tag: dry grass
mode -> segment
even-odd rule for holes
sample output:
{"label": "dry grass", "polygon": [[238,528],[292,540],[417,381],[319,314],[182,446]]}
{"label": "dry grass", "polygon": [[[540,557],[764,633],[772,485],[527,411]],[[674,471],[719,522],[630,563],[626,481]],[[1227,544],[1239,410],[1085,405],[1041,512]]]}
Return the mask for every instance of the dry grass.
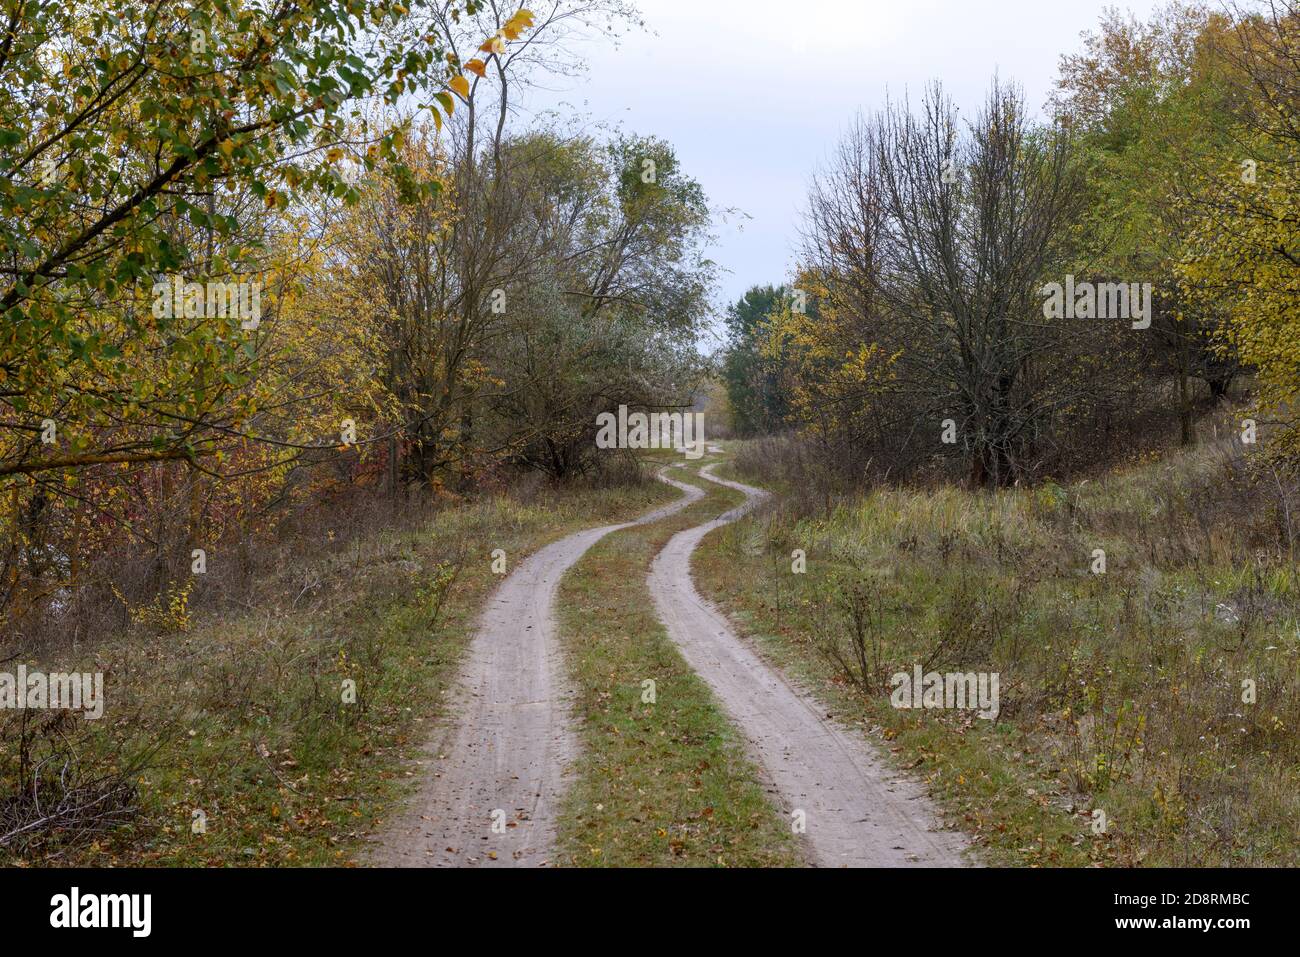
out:
{"label": "dry grass", "polygon": [[[903,761],[919,762],[950,805],[1002,861],[1039,864],[1294,865],[1300,862],[1300,625],[1300,600],[1293,547],[1297,491],[1232,441],[1221,441],[1089,481],[994,493],[885,488],[820,509],[806,501],[761,515],[711,538],[700,563],[704,580],[764,641],[769,652],[816,681],[832,699],[871,718]],[[816,653],[830,641],[852,647],[845,597],[857,588],[882,607],[881,674],[927,667],[1001,673],[1002,712],[995,724],[957,712],[894,710],[885,686],[865,695],[851,687],[850,673]],[[807,551],[808,574],[791,574],[789,556],[796,547]],[[1110,825],[1102,836],[1091,830],[1093,810],[1103,810]],[[1106,573],[1093,574],[1094,549],[1105,549]],[[1254,682],[1256,703],[1243,702],[1243,682]]]}
{"label": "dry grass", "polygon": [[[535,489],[525,496],[495,496],[357,535],[338,546],[330,528],[318,528],[315,549],[292,549],[237,609],[197,615],[189,624],[165,618],[23,660],[34,669],[104,671],[106,708],[103,720],[68,719],[25,736],[21,711],[0,714],[0,820],[37,821],[29,795],[32,765],[64,769],[80,810],[24,830],[0,846],[0,859],[9,864],[79,865],[304,865],[348,862],[361,839],[380,824],[410,779],[404,765],[441,713],[441,700],[470,637],[480,606],[498,579],[491,573],[491,551],[502,547],[513,562],[548,541],[578,527],[632,517],[671,496],[658,482],[601,488]],[[131,789],[107,827],[90,826],[96,783],[119,782]],[[343,681],[356,682],[356,702],[344,700]]]}
{"label": "dry grass", "polygon": [[[742,496],[708,482],[691,482],[705,487],[706,496],[670,519],[613,533],[595,546],[561,581],[557,605],[584,744],[560,818],[560,853],[568,863],[579,866],[634,867],[763,867],[800,865],[799,853],[784,816],[772,805],[738,735],[705,682],[687,664],[657,618],[646,579],[652,560],[673,534],[714,517],[741,502]],[[654,702],[646,701],[645,680],[655,681]],[[689,480],[685,470],[675,470],[677,479]]]}

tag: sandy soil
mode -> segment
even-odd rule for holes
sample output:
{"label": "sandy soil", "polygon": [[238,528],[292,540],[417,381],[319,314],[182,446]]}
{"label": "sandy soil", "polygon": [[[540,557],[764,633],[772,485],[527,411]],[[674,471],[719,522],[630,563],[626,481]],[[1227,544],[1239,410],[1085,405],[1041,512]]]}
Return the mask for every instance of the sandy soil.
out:
{"label": "sandy soil", "polygon": [[751,756],[760,764],[775,791],[774,797],[793,824],[795,811],[803,811],[807,829],[802,838],[809,861],[819,866],[964,866],[965,839],[955,832],[936,830],[936,814],[922,787],[894,772],[861,734],[830,719],[812,697],[793,686],[733,631],[726,617],[698,594],[689,572],[691,553],[708,532],[737,518],[768,494],[762,490],[713,477],[705,468],[700,475],[745,493],[748,502],[717,519],[675,535],[654,561],[648,582],[660,617],[691,667],[707,682],[748,743]]}
{"label": "sandy soil", "polygon": [[427,743],[419,766],[426,772],[415,799],[376,842],[368,861],[377,866],[542,866],[548,864],[556,832],[556,814],[567,768],[578,751],[570,714],[571,694],[564,677],[552,608],[557,585],[564,572],[601,538],[620,529],[663,519],[703,496],[701,490],[673,482],[685,496],[632,522],[581,531],[541,549],[516,568],[494,593],[467,656],[449,713],[456,720]]}

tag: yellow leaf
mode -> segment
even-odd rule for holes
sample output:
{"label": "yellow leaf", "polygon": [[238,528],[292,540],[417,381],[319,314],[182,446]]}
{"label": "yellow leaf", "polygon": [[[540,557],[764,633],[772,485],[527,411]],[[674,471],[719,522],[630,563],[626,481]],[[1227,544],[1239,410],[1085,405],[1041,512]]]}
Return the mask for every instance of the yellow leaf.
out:
{"label": "yellow leaf", "polygon": [[459,75],[451,80],[449,86],[452,91],[467,99],[470,92],[469,83],[463,75]]}
{"label": "yellow leaf", "polygon": [[534,17],[532,13],[525,9],[521,9],[507,21],[507,27],[519,30],[525,29],[531,27],[534,22]]}
{"label": "yellow leaf", "polygon": [[465,64],[465,68],[481,78],[485,76],[485,63],[481,60],[476,58],[469,61]]}

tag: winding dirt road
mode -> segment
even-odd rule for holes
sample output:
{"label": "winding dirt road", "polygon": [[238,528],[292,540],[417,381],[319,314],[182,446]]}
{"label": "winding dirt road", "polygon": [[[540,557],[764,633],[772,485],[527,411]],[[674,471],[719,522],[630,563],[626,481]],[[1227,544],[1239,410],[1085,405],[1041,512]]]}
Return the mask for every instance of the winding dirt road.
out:
{"label": "winding dirt road", "polygon": [[450,714],[458,716],[455,724],[427,743],[420,765],[427,772],[412,804],[381,837],[369,860],[374,865],[405,867],[448,866],[540,866],[548,863],[556,832],[556,814],[565,771],[577,752],[577,738],[571,722],[571,699],[557,645],[553,603],[560,577],[595,543],[613,531],[666,518],[705,495],[698,488],[671,481],[685,496],[630,522],[581,531],[546,546],[524,561],[495,591],[470,648]]}
{"label": "winding dirt road", "polygon": [[956,833],[936,830],[934,809],[921,787],[891,771],[861,735],[830,720],[812,698],[798,691],[735,634],[725,616],[699,596],[690,577],[690,557],[701,540],[715,528],[736,520],[769,493],[710,475],[707,467],[698,473],[709,480],[745,493],[747,502],[714,520],[675,535],[653,562],[648,583],[659,615],[690,666],[707,682],[749,744],[750,755],[761,765],[779,796],[779,803],[793,824],[795,812],[804,812],[806,850],[817,866],[963,866],[964,839]]}

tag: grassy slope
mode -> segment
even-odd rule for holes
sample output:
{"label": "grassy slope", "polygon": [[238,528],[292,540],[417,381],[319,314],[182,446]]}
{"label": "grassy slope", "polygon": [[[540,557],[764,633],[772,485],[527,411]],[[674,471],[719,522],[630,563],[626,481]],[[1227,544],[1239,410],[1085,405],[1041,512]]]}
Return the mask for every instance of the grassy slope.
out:
{"label": "grassy slope", "polygon": [[[69,731],[84,775],[101,772],[146,747],[155,749],[139,779],[139,812],[133,822],[94,842],[46,840],[17,854],[0,850],[0,862],[13,864],[308,865],[347,863],[359,841],[403,794],[411,773],[403,768],[441,712],[441,698],[468,643],[480,607],[498,580],[489,567],[492,548],[505,548],[512,566],[530,551],[577,528],[628,519],[672,498],[673,491],[654,481],[631,489],[557,491],[525,505],[503,497],[445,511],[428,527],[412,533],[377,532],[338,555],[287,569],[265,603],[241,616],[201,622],[184,634],[135,636],[108,641],[95,651],[95,666],[106,671],[107,715],[100,721],[73,720]],[[437,577],[465,546],[469,556],[432,627]],[[13,734],[0,736],[0,779],[11,794],[17,765]],[[345,677],[357,681],[358,703],[342,704],[340,688]],[[206,813],[207,834],[192,834],[192,810]]]}
{"label": "grassy slope", "polygon": [[[800,863],[794,841],[778,811],[770,804],[737,736],[701,679],[686,665],[656,617],[646,578],[653,558],[673,533],[708,520],[743,500],[739,494],[703,481],[709,495],[668,520],[615,533],[596,545],[562,580],[558,604],[563,638],[575,687],[584,748],[561,818],[561,859],[579,866],[792,866]],[[643,703],[643,680],[655,681],[656,702]],[[689,480],[683,469],[674,469],[674,478]]]}
{"label": "grassy slope", "polygon": [[[1300,860],[1300,741],[1295,727],[1300,708],[1300,611],[1293,558],[1270,543],[1270,504],[1225,482],[1221,450],[1207,450],[1121,472],[1094,483],[983,495],[951,489],[925,492],[886,489],[807,518],[778,510],[714,532],[697,553],[694,570],[702,592],[723,604],[770,657],[802,678],[846,719],[867,722],[902,765],[922,774],[958,825],[975,834],[995,863],[1034,865],[1296,865]],[[926,660],[943,638],[935,669],[1001,672],[1003,713],[995,724],[955,712],[896,710],[890,706],[884,676]],[[853,581],[884,603],[883,658],[873,694],[860,694],[819,650],[827,640],[845,641],[847,624],[840,604]],[[795,547],[807,550],[807,574],[792,574],[790,556]],[[1107,574],[1090,573],[1095,547],[1107,550]],[[1257,704],[1241,703],[1242,680],[1257,682]],[[1106,813],[1107,833],[1093,834],[1092,810]]]}

